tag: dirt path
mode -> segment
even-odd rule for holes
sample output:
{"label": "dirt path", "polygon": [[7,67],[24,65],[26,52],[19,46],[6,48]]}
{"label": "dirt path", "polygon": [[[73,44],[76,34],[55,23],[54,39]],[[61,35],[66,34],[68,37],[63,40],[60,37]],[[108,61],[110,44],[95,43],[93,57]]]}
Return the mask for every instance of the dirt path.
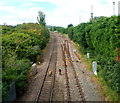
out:
{"label": "dirt path", "polygon": [[[54,42],[53,43],[53,38],[56,38],[57,40],[56,44],[57,46],[57,57],[56,72],[55,85],[53,97],[53,101],[66,101],[67,99],[67,93],[65,77],[65,72],[64,65],[62,57],[62,51],[60,43],[63,43],[66,38],[68,41],[68,38],[62,35],[54,33],[50,34],[52,35],[50,40],[47,46],[43,58],[44,56],[44,62],[39,66],[38,73],[30,78],[28,83],[28,87],[23,95],[17,98],[15,102],[18,101],[35,101],[37,95],[40,87],[42,85],[43,77],[44,77],[48,62],[49,62],[50,55],[52,51],[52,47]],[[102,91],[99,84],[95,81],[97,81],[97,79],[93,78],[92,77],[93,74],[84,67],[86,67],[84,63],[83,62],[79,63],[75,62],[73,64],[75,65],[75,69],[77,73],[80,84],[81,82],[82,87],[85,97],[86,101],[104,101],[104,97],[101,91]],[[75,88],[74,82],[75,82],[73,78],[72,70],[70,70],[70,65],[68,60],[67,66],[68,64],[68,74],[70,79],[69,80],[70,84],[69,84],[71,87],[73,92],[71,92],[73,100],[80,100],[76,93],[74,88]],[[74,49],[76,49],[73,44],[74,43],[70,43],[69,46],[69,48],[72,60],[76,60],[77,58],[73,52]],[[58,71],[59,71],[60,68],[62,70],[62,74],[60,75]]]}

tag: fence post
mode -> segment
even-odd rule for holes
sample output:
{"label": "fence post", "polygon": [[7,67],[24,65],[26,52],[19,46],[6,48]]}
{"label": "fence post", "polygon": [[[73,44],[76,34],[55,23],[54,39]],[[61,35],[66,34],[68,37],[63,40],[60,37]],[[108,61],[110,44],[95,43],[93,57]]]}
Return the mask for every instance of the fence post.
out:
{"label": "fence post", "polygon": [[89,60],[90,56],[90,53],[87,53],[87,57]]}
{"label": "fence post", "polygon": [[97,75],[97,63],[98,62],[94,61],[92,63],[92,70],[94,75]]}

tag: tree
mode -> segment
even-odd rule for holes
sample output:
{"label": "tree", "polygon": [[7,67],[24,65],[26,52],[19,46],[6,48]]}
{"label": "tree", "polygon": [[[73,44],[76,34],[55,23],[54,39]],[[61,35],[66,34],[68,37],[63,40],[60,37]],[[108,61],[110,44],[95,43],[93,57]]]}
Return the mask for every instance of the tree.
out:
{"label": "tree", "polygon": [[45,27],[46,23],[45,22],[45,14],[43,12],[39,11],[38,14],[37,18],[39,25]]}
{"label": "tree", "polygon": [[[46,26],[45,19],[45,14],[43,12],[39,11],[38,14],[38,15],[37,19],[40,26],[40,34],[44,36],[46,39],[46,41],[50,40],[49,39],[50,35],[49,31]],[[48,42],[45,42],[45,44],[46,43]]]}
{"label": "tree", "polygon": [[69,24],[68,27],[68,28],[73,26],[73,24]]}

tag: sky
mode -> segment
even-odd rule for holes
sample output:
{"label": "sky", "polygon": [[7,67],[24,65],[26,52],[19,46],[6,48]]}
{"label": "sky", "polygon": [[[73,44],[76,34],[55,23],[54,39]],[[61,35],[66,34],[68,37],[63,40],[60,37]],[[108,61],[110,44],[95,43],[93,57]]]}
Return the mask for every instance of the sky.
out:
{"label": "sky", "polygon": [[105,16],[109,17],[113,15],[113,2],[115,2],[115,14],[118,15],[118,3],[120,0],[0,0],[0,24],[4,24],[5,23],[8,25],[15,25],[25,23],[32,22],[36,23],[37,21],[38,11],[42,11],[47,16],[45,17],[46,23],[47,25],[58,26],[66,27],[70,24],[72,24],[75,26],[83,22],[89,22],[90,18],[91,9],[91,5],[93,5],[93,15],[94,17],[99,16]]}

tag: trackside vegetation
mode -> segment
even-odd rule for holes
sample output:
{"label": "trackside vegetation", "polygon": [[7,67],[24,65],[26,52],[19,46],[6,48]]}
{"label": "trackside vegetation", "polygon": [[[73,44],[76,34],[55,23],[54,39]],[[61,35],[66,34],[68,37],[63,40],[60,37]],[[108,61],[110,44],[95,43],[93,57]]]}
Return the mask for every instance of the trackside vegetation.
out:
{"label": "trackside vegetation", "polygon": [[[44,25],[41,26],[41,24],[35,23],[25,23],[14,26],[2,25],[2,71],[2,97],[3,101],[6,101],[7,93],[7,91],[9,88],[10,83],[14,81],[16,86],[16,92],[17,96],[24,92],[26,88],[27,84],[28,75],[31,67],[32,63],[36,62],[38,56],[41,56],[43,50],[47,44],[49,40],[50,36],[49,30],[46,28],[45,24],[45,20],[44,21]],[[45,19],[45,15],[44,14],[44,19]],[[39,16],[42,15],[41,13]]]}
{"label": "trackside vegetation", "polygon": [[80,45],[80,52],[84,54],[85,56],[88,51],[90,54],[90,58],[93,60],[97,61],[98,65],[99,63],[98,72],[98,76],[101,76],[109,88],[110,88],[117,94],[115,98],[114,96],[112,99],[114,101],[119,101],[120,99],[120,21],[120,17],[114,16],[110,17],[100,17],[97,19],[91,20],[91,21],[86,23],[82,23],[74,27],[75,26],[70,26],[67,28],[61,28],[63,27],[54,28],[58,31],[65,34],[68,34],[69,38],[75,42],[76,43]]}

